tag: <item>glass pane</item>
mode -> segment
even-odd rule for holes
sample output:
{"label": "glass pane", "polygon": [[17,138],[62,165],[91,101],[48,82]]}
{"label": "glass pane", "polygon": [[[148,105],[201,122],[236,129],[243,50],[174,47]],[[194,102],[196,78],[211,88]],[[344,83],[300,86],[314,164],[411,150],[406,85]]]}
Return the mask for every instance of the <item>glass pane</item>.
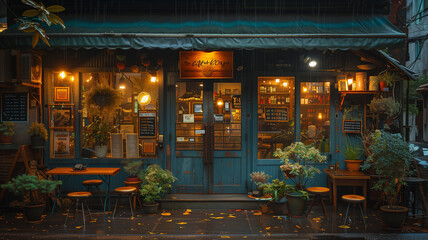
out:
{"label": "glass pane", "polygon": [[306,82],[301,84],[301,98],[300,103],[301,109],[300,113],[301,119],[301,141],[306,144],[315,144],[316,148],[323,152],[329,152],[330,146],[330,82]]}
{"label": "glass pane", "polygon": [[202,131],[197,131],[203,129],[203,84],[200,82],[182,82],[176,84],[176,150],[203,150],[203,135]]}
{"label": "glass pane", "polygon": [[295,97],[294,90],[294,77],[259,77],[258,80],[258,159],[273,159],[273,152],[278,148],[283,148],[289,145],[295,141],[294,124],[294,102]]}
{"label": "glass pane", "polygon": [[214,150],[240,150],[241,148],[241,99],[241,83],[214,83],[213,101],[214,117]]}

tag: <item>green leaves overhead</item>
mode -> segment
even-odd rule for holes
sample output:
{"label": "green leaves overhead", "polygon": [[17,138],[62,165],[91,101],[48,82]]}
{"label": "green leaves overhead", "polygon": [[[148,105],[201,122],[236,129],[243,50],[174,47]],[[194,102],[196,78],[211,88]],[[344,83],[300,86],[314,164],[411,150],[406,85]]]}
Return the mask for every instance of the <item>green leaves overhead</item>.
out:
{"label": "green leaves overhead", "polygon": [[46,8],[43,3],[38,4],[31,0],[21,0],[21,2],[35,9],[31,9],[25,10],[22,14],[23,17],[16,20],[20,23],[18,29],[26,33],[33,33],[32,42],[33,49],[37,44],[39,39],[42,39],[43,42],[50,47],[48,39],[49,39],[45,32],[45,29],[39,24],[44,21],[49,27],[53,24],[62,26],[63,29],[65,29],[65,25],[63,20],[57,15],[53,13],[61,12],[65,10],[64,6],[57,5],[53,5]]}

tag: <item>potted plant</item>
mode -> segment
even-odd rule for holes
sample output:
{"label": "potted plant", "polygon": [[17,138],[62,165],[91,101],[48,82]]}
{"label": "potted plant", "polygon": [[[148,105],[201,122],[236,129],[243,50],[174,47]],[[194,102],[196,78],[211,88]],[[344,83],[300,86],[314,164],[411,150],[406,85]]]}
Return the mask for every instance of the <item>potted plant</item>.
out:
{"label": "potted plant", "polygon": [[44,147],[45,143],[48,139],[48,133],[46,128],[45,128],[43,123],[41,123],[33,122],[30,127],[28,131],[31,137],[32,146],[33,148],[37,148]]}
{"label": "potted plant", "polygon": [[17,195],[23,196],[26,203],[24,206],[24,213],[28,221],[38,221],[40,220],[46,204],[46,194],[51,193],[57,186],[63,183],[60,181],[54,181],[43,179],[39,180],[37,176],[23,174],[16,177],[11,180],[7,183],[0,186]]}
{"label": "potted plant", "polygon": [[110,87],[105,85],[99,84],[95,84],[97,85],[92,86],[89,90],[84,93],[84,103],[87,109],[87,111],[101,117],[103,121],[108,121],[114,115],[110,113],[115,111],[119,106],[122,100],[121,94],[119,90]]}
{"label": "potted plant", "polygon": [[389,117],[393,117],[397,115],[399,113],[400,109],[400,104],[393,99],[395,98],[389,97],[385,98],[381,97],[379,98],[373,98],[368,106],[373,113],[377,114],[382,117],[385,116]]}
{"label": "potted plant", "polygon": [[0,125],[0,144],[9,144],[12,142],[12,138],[14,134],[14,123],[12,122],[1,122]]}
{"label": "potted plant", "polygon": [[271,176],[267,174],[262,171],[258,172],[254,172],[250,174],[251,180],[251,181],[255,183],[257,188],[257,191],[253,191],[252,195],[255,197],[262,197],[264,194],[263,189],[264,188],[260,186],[265,183]]}
{"label": "potted plant", "polygon": [[298,217],[302,216],[305,209],[308,193],[305,191],[306,189],[305,185],[309,179],[313,178],[315,174],[320,173],[320,170],[311,164],[323,163],[327,161],[325,156],[320,154],[319,150],[312,145],[306,145],[301,142],[296,142],[283,149],[278,149],[274,152],[274,156],[279,158],[283,161],[280,169],[284,172],[285,176],[293,181],[295,185],[295,190],[286,195],[288,200],[288,209],[296,209],[300,210],[289,215]]}
{"label": "potted plant", "polygon": [[384,72],[380,74],[376,77],[374,83],[372,84],[379,84],[381,92],[382,91],[389,91],[388,87],[394,87],[395,83],[396,80],[397,82],[400,78],[397,74],[388,72]]}
{"label": "potted plant", "polygon": [[282,215],[286,214],[286,194],[289,188],[293,186],[289,185],[286,185],[285,181],[280,181],[279,179],[275,179],[270,183],[265,183],[260,185],[261,188],[263,188],[263,192],[270,195],[272,199],[271,200],[270,208],[277,214]]}
{"label": "potted plant", "polygon": [[171,171],[163,169],[157,164],[153,164],[146,167],[148,168],[140,172],[139,177],[142,182],[140,189],[140,193],[143,198],[143,208],[145,212],[151,214],[156,213],[159,205],[158,200],[166,193],[172,188],[172,183],[177,179],[173,176]]}
{"label": "potted plant", "polygon": [[127,177],[126,181],[131,182],[137,182],[141,180],[138,178],[138,174],[140,171],[144,162],[141,160],[124,160],[121,162],[125,165],[124,166],[123,168],[126,173],[128,173],[128,177]]}
{"label": "potted plant", "polygon": [[373,189],[382,191],[387,202],[387,205],[381,206],[383,222],[388,226],[394,228],[401,227],[404,222],[407,215],[408,208],[399,205],[400,191],[403,185],[405,185],[404,178],[413,173],[411,168],[413,160],[413,155],[409,147],[409,144],[403,140],[400,134],[394,134],[378,130],[372,133],[374,141],[369,147],[369,155],[362,167],[363,170],[372,169],[378,177],[378,181],[374,184]]}
{"label": "potted plant", "polygon": [[345,159],[346,166],[348,171],[358,171],[360,170],[360,166],[363,161],[359,158],[361,157],[363,153],[363,149],[356,143],[352,143],[350,139],[349,138],[345,138],[345,149],[342,149],[341,153],[344,155]]}
{"label": "potted plant", "polygon": [[113,129],[113,127],[109,124],[102,121],[98,118],[96,118],[93,122],[86,127],[85,126],[84,135],[84,146],[86,145],[90,145],[92,142],[94,145],[94,152],[97,157],[105,157],[107,152],[107,144],[109,143],[110,139],[110,133]]}

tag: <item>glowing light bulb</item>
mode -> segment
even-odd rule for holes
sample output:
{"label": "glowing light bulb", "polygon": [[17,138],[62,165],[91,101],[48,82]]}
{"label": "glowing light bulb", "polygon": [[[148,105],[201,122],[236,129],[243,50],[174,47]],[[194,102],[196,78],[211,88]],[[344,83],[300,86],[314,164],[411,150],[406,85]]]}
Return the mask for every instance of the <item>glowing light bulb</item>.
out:
{"label": "glowing light bulb", "polygon": [[322,113],[319,113],[318,116],[319,119],[322,119]]}
{"label": "glowing light bulb", "polygon": [[317,61],[313,60],[312,60],[308,63],[309,67],[313,68],[313,67],[317,66]]}
{"label": "glowing light bulb", "polygon": [[303,87],[303,92],[307,92],[309,90],[305,87]]}
{"label": "glowing light bulb", "polygon": [[72,76],[71,79],[72,82],[74,82],[74,76]]}
{"label": "glowing light bulb", "polygon": [[122,85],[118,87],[121,89],[125,89],[125,87],[126,86]]}
{"label": "glowing light bulb", "polygon": [[61,71],[59,75],[63,80],[66,76],[65,72],[63,71]]}
{"label": "glowing light bulb", "polygon": [[151,76],[151,82],[156,82],[157,80],[156,76]]}
{"label": "glowing light bulb", "polygon": [[286,87],[288,86],[288,82],[283,82],[283,86]]}
{"label": "glowing light bulb", "polygon": [[280,82],[280,79],[279,78],[275,80],[277,84],[278,83]]}

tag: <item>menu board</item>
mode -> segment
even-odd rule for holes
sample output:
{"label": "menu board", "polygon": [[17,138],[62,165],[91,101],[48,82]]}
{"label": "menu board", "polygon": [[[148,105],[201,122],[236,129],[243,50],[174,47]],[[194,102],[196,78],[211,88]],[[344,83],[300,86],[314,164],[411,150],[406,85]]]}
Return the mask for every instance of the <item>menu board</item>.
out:
{"label": "menu board", "polygon": [[358,120],[344,120],[343,123],[343,132],[346,133],[361,133],[362,131],[362,121]]}
{"label": "menu board", "polygon": [[139,138],[156,138],[156,125],[157,121],[156,116],[156,112],[140,112],[139,115]]}
{"label": "menu board", "polygon": [[265,109],[265,121],[267,122],[271,121],[280,122],[284,122],[288,121],[288,109],[289,108],[285,107],[269,108],[267,106]]}
{"label": "menu board", "polygon": [[28,121],[28,93],[3,93],[2,96],[1,121],[19,122],[23,122]]}

